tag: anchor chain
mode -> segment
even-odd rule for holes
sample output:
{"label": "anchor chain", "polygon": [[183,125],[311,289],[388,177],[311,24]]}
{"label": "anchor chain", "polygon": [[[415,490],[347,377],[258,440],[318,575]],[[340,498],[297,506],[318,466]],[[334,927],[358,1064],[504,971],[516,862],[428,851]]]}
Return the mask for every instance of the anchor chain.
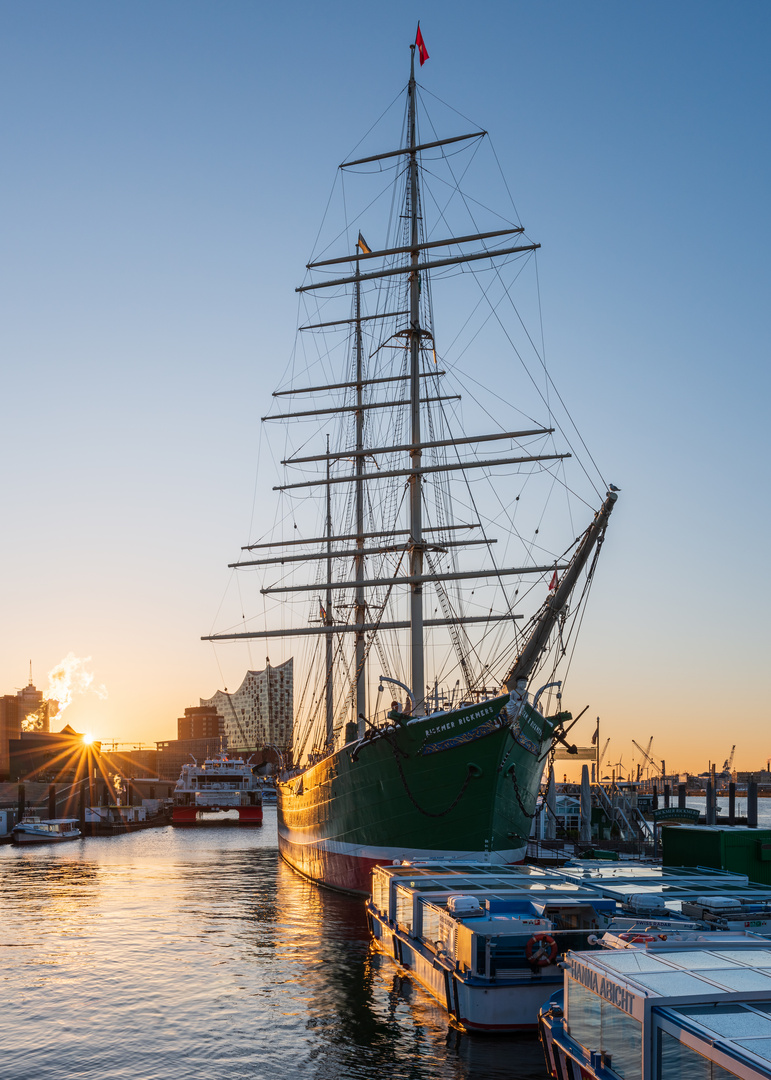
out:
{"label": "anchor chain", "polygon": [[407,756],[395,743],[393,739],[387,736],[388,741],[391,746],[399,775],[406,793],[411,802],[422,815],[433,818],[439,818],[447,815],[453,810],[465,793],[475,769],[470,763],[467,767],[467,773],[460,790],[454,800],[445,810],[438,812],[427,811],[419,805],[409,788],[399,756],[399,752]]}
{"label": "anchor chain", "polygon": [[532,820],[539,813],[535,807],[532,813],[527,811],[523,803],[516,776],[516,766],[512,764],[510,774],[512,778],[516,798],[521,811],[525,817]]}

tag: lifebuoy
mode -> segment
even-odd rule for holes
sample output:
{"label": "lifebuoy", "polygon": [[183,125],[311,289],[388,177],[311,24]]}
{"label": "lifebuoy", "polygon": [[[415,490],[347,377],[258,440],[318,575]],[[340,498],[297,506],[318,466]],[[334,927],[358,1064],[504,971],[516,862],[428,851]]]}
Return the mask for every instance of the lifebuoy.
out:
{"label": "lifebuoy", "polygon": [[549,965],[555,961],[557,954],[557,945],[555,940],[551,935],[544,933],[534,934],[525,946],[525,953],[528,963],[541,967]]}
{"label": "lifebuoy", "polygon": [[667,940],[667,935],[659,935],[638,933],[638,934],[625,933],[618,936],[629,943],[644,943],[653,942],[659,940]]}

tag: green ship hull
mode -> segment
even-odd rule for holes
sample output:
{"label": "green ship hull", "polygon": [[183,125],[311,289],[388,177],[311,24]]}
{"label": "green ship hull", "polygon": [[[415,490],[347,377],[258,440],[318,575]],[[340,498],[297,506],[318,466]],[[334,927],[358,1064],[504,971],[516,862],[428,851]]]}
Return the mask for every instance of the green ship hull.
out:
{"label": "green ship hull", "polygon": [[468,708],[413,719],[368,738],[347,745],[278,786],[278,834],[280,851],[288,863],[317,883],[347,892],[368,895],[371,867],[392,861],[432,858],[486,858],[503,864],[523,861],[546,752],[551,744],[552,722],[526,704],[513,721],[506,714],[507,694]]}

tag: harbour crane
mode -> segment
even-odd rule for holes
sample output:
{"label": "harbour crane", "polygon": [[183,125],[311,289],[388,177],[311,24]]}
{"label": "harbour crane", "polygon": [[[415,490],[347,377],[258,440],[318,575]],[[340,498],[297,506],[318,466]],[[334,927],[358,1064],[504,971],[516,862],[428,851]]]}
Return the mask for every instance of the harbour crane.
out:
{"label": "harbour crane", "polygon": [[598,762],[600,767],[604,759],[610,742],[610,736],[606,741],[601,752],[598,757]]}
{"label": "harbour crane", "polygon": [[651,756],[651,750],[653,739],[653,735],[651,735],[646,749],[644,750],[636,742],[634,743],[643,754],[643,761],[638,764],[636,780],[639,782],[641,778],[642,770],[644,766],[650,767],[649,763],[653,760]]}
{"label": "harbour crane", "polygon": [[[642,753],[647,764],[651,765],[663,778],[664,771],[661,765],[644,749],[633,739],[632,741],[635,747]],[[652,738],[648,745],[650,746],[652,742]]]}
{"label": "harbour crane", "polygon": [[731,747],[731,751],[728,759],[725,761],[722,772],[725,775],[731,776],[736,746],[735,744]]}

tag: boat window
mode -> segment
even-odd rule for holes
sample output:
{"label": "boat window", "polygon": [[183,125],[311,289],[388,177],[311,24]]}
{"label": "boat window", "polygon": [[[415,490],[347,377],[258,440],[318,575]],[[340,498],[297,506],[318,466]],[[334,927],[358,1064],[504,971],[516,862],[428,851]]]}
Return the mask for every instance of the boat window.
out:
{"label": "boat window", "polygon": [[[736,964],[724,955],[708,952],[693,951],[666,952],[666,959],[687,970],[729,968],[736,970]],[[741,961],[745,962],[742,956]]]}
{"label": "boat window", "polygon": [[596,912],[593,908],[587,907],[563,909],[557,907],[544,909],[544,917],[551,920],[555,929],[568,931],[573,930],[595,929],[598,925]]}
{"label": "boat window", "polygon": [[384,874],[375,872],[373,875],[372,888],[372,901],[373,905],[377,911],[388,916],[388,906],[387,902],[388,894],[388,880]]}
{"label": "boat window", "polygon": [[760,967],[771,967],[771,950],[765,949],[743,949],[739,950],[721,950],[712,954],[714,955],[737,961],[746,965]]}
{"label": "boat window", "polygon": [[603,965],[615,971],[623,973],[652,972],[670,972],[671,968],[660,960],[653,956],[641,950],[621,950],[611,953],[607,956],[603,955]]}
{"label": "boat window", "polygon": [[712,980],[732,990],[739,991],[748,991],[761,990],[768,991],[771,995],[771,976],[748,968],[735,968],[731,970],[720,969],[716,970],[708,970],[700,972],[704,977]]}
{"label": "boat window", "polygon": [[601,1003],[601,1048],[611,1069],[625,1080],[640,1080],[642,1073],[642,1025],[635,1018],[603,999]]}
{"label": "boat window", "polygon": [[421,905],[422,909],[422,927],[421,936],[430,946],[435,947],[436,941],[443,938],[440,928],[440,912],[434,907],[425,905]]}
{"label": "boat window", "polygon": [[405,929],[411,934],[413,922],[413,894],[404,889],[397,886],[396,893],[396,911],[395,913],[397,925]]}
{"label": "boat window", "polygon": [[604,1051],[610,1069],[625,1080],[642,1080],[642,1027],[640,1022],[611,1003],[595,994],[570,976],[568,982],[567,1016],[570,1035],[589,1051]]}
{"label": "boat window", "polygon": [[568,1025],[570,1036],[588,1050],[596,1051],[600,1050],[601,1012],[601,999],[570,976],[567,981],[567,1011]]}
{"label": "boat window", "polygon": [[715,994],[715,987],[696,976],[680,971],[670,971],[665,973],[656,973],[635,975],[635,981],[653,990],[659,995],[666,997],[674,997],[691,994],[696,995]]}
{"label": "boat window", "polygon": [[737,1044],[756,1056],[771,1060],[771,1038],[750,1038],[746,1039],[736,1039]]}
{"label": "boat window", "polygon": [[730,1072],[696,1051],[682,1043],[677,1039],[663,1030],[659,1030],[658,1053],[658,1072],[659,1080],[735,1080],[737,1074]]}
{"label": "boat window", "polygon": [[771,1040],[771,1019],[749,1010],[740,1004],[722,1004],[691,1006],[673,1010],[684,1017],[691,1018],[699,1024],[720,1035],[735,1038],[765,1037]]}

